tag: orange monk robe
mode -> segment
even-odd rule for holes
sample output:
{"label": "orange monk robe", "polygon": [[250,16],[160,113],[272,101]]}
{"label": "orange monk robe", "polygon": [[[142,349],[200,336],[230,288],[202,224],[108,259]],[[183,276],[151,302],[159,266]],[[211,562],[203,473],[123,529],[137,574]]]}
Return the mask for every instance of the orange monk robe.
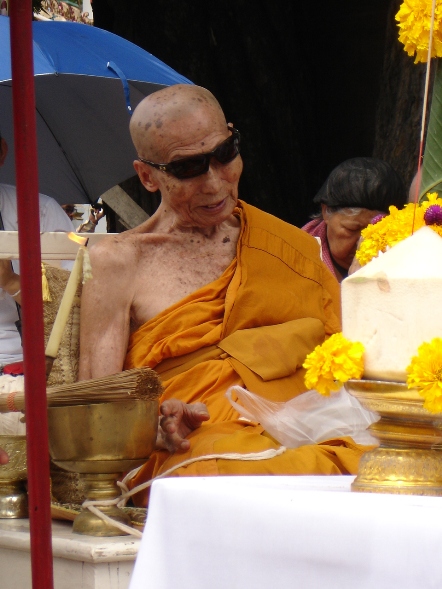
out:
{"label": "orange monk robe", "polygon": [[[278,443],[265,433],[261,424],[242,421],[225,396],[226,390],[233,385],[240,385],[273,401],[285,401],[305,391],[303,362],[307,353],[331,334],[340,330],[339,311],[339,285],[319,259],[319,246],[315,239],[295,227],[240,201],[236,214],[241,218],[241,230],[236,257],[220,278],[198,290],[150,320],[131,336],[124,369],[148,366],[161,373],[165,389],[162,399],[177,398],[186,403],[206,403],[211,419],[188,436],[191,445],[189,451],[172,454],[156,450],[131,483],[132,487],[152,478],[190,457],[232,452],[249,453],[279,447]],[[358,446],[349,437],[289,450],[273,459],[253,462],[218,460],[201,461],[175,471],[172,476],[268,474],[356,474],[359,459],[366,447]],[[147,491],[134,497],[138,506],[147,504]]]}

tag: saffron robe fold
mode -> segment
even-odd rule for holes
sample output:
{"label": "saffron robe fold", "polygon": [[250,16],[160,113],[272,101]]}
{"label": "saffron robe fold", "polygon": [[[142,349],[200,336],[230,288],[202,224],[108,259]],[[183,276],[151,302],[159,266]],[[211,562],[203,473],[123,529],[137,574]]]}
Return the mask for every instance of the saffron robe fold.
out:
{"label": "saffron robe fold", "polygon": [[[165,391],[161,401],[174,397],[186,403],[206,403],[211,419],[188,436],[191,445],[189,451],[171,454],[163,450],[155,451],[131,483],[132,487],[152,478],[188,458],[215,453],[242,452],[255,452],[278,447],[278,443],[265,433],[261,424],[243,421],[224,395],[231,385],[240,385],[273,401],[285,401],[305,391],[303,362],[307,354],[326,337],[340,330],[339,286],[319,257],[319,246],[316,240],[300,230],[239,200],[235,214],[240,216],[241,228],[236,257],[219,278],[178,302],[150,320],[131,335],[124,369],[148,366],[158,371],[162,377]],[[173,476],[248,474],[356,474],[359,459],[366,447],[358,446],[349,437],[287,451],[275,458],[254,462],[218,460],[201,461],[175,471]],[[146,505],[147,491],[135,495],[136,505]]]}

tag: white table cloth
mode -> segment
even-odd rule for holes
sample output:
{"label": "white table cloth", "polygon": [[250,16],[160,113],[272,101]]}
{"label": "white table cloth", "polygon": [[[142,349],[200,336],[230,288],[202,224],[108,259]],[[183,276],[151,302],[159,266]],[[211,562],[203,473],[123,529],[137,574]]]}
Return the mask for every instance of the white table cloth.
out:
{"label": "white table cloth", "polygon": [[245,588],[288,589],[440,589],[442,585],[442,498],[349,492],[353,477],[247,477],[173,478],[156,481],[153,485],[148,518],[129,589],[228,589]]}

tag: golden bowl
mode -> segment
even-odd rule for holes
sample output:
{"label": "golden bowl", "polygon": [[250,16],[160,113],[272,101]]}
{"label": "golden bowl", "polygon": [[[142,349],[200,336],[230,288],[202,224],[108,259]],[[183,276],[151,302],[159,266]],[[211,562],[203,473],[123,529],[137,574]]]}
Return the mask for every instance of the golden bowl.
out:
{"label": "golden bowl", "polygon": [[[158,400],[129,400],[131,401],[59,407],[50,407],[48,411],[49,433],[49,447],[52,460],[58,466],[71,472],[79,473],[85,484],[87,500],[99,501],[113,499],[121,495],[116,483],[121,474],[143,464],[154,449],[157,435],[158,417]],[[119,535],[125,534],[117,528],[105,522],[87,509],[83,509],[74,522],[74,533],[100,536]],[[124,512],[115,506],[99,507],[106,515],[130,526],[130,520]]]}
{"label": "golden bowl", "polygon": [[442,415],[430,413],[423,406],[423,398],[416,389],[409,389],[405,383],[367,380],[350,380],[345,386],[348,392],[359,400],[365,408],[377,414],[381,418],[368,428],[371,434],[379,440],[379,447],[364,454],[361,459],[357,476],[352,486],[353,491],[427,495],[442,495]]}
{"label": "golden bowl", "polygon": [[9,457],[9,462],[4,465],[0,465],[0,518],[28,518],[28,501],[25,483],[27,476],[26,447],[26,435],[0,435],[0,447],[6,451]]}

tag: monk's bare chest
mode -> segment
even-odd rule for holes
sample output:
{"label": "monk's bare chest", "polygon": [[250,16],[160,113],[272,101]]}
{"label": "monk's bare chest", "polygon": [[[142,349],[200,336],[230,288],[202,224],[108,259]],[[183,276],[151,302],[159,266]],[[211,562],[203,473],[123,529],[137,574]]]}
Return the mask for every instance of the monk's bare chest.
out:
{"label": "monk's bare chest", "polygon": [[236,256],[236,247],[237,235],[221,235],[217,240],[211,240],[199,235],[191,235],[181,240],[167,240],[161,243],[150,244],[140,252],[132,316],[133,323],[135,328],[204,286],[214,281],[220,277]]}

